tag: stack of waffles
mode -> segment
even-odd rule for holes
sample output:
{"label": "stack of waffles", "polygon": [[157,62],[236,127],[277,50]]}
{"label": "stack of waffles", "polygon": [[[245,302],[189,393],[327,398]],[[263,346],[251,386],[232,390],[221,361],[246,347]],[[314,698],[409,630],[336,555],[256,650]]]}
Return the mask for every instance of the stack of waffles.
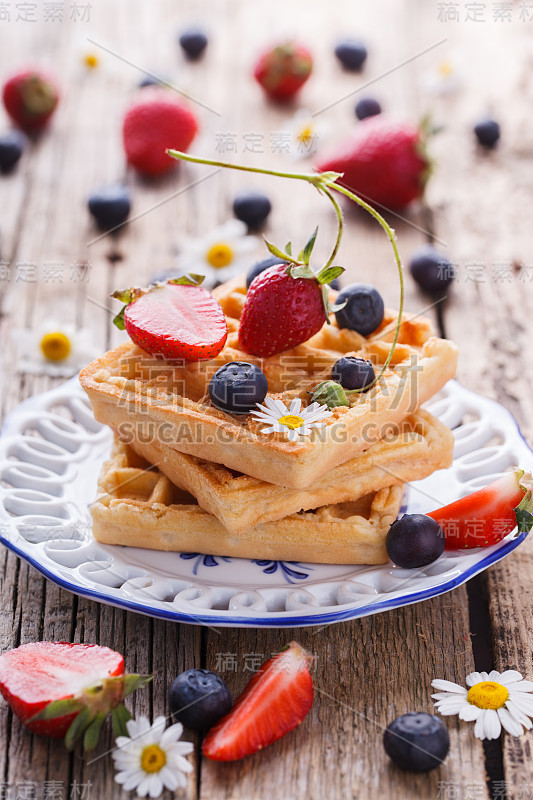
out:
{"label": "stack of waffles", "polygon": [[238,327],[246,295],[245,279],[238,278],[217,288],[214,293],[226,315],[229,333],[223,352],[209,361],[177,364],[152,357],[132,343],[123,344],[89,365],[79,378],[90,399],[96,419],[110,426],[116,435],[113,452],[100,473],[97,499],[92,505],[94,535],[100,542],[148,548],[260,559],[331,563],[375,564],[386,563],[385,537],[400,508],[404,483],[425,477],[451,464],[454,438],[445,425],[421,408],[456,372],[457,349],[452,342],[436,337],[427,318],[404,316],[392,360],[378,382],[368,392],[350,395],[349,406],[337,407],[311,435],[292,441],[282,432],[265,433],[265,424],[249,414],[239,415],[219,411],[210,401],[208,387],[213,374],[227,362],[248,361],[260,367],[268,379],[268,397],[282,402],[287,409],[296,398],[306,407],[317,384],[330,378],[333,364],[346,354],[372,360],[378,374],[390,352],[398,314],[388,310],[380,327],[368,337],[337,326],[334,320],[302,345],[267,358],[253,357],[239,348]]}

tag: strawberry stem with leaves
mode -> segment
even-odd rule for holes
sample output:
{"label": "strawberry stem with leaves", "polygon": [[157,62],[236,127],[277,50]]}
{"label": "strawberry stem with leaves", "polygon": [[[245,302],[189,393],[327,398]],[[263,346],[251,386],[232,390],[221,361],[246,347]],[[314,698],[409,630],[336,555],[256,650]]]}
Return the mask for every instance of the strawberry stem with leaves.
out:
{"label": "strawberry stem with leaves", "polygon": [[[343,175],[336,172],[308,173],[293,173],[243,165],[198,157],[177,150],[167,149],[167,154],[173,158],[194,163],[247,172],[303,181],[310,184],[329,199],[333,206],[336,214],[338,225],[338,231],[336,241],[332,252],[324,268],[315,277],[319,278],[324,274],[326,269],[341,269],[330,267],[336,256],[342,239],[343,231],[343,215],[339,204],[332,192],[337,192],[345,196],[362,208],[376,220],[385,232],[392,246],[398,271],[400,286],[400,298],[397,323],[393,340],[386,360],[380,372],[369,385],[360,390],[353,390],[354,392],[367,391],[378,382],[389,366],[398,340],[403,312],[404,300],[404,287],[403,270],[394,231],[379,212],[354,193],[336,182]],[[269,250],[295,264],[302,263],[296,259],[292,258],[290,244],[284,253],[274,246],[267,243]],[[312,249],[316,232],[310,241]],[[294,277],[310,277],[296,274],[292,273]]]}

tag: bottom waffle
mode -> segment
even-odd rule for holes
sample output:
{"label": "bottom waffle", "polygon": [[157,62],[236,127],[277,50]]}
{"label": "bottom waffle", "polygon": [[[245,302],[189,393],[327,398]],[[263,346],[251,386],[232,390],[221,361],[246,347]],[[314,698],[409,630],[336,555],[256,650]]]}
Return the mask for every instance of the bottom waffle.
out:
{"label": "bottom waffle", "polygon": [[104,464],[98,480],[99,496],[91,506],[94,536],[101,543],[170,551],[207,553],[212,555],[271,560],[349,564],[379,564],[388,562],[385,546],[386,533],[400,510],[403,487],[395,485],[372,492],[354,501],[323,506],[313,511],[295,513],[279,521],[262,524],[237,535],[228,532],[217,518],[203,510],[192,496],[171,483],[169,479],[142,459],[129,447],[116,441],[110,460]]}
{"label": "bottom waffle", "polygon": [[453,457],[453,435],[445,425],[426,411],[421,409],[398,424],[391,425],[386,439],[373,445],[357,457],[333,469],[305,489],[289,489],[235,472],[222,465],[177,452],[168,444],[148,436],[140,425],[137,430],[139,437],[125,442],[150,463],[157,466],[173,483],[194,496],[203,509],[218,518],[224,527],[233,534],[240,534],[253,527],[285,518],[296,513],[335,503],[345,503],[394,484],[401,484],[422,479],[439,469],[450,467]]}

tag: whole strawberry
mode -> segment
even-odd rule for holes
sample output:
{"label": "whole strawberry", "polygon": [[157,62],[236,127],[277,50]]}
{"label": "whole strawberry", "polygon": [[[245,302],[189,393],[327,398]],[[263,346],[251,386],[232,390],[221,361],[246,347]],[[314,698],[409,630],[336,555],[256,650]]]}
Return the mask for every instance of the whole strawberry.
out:
{"label": "whole strawberry", "polygon": [[329,307],[327,284],[344,271],[342,267],[325,267],[316,276],[309,266],[309,259],[317,234],[316,230],[297,260],[269,244],[269,250],[279,257],[288,256],[288,262],[270,267],[258,275],[251,283],[247,293],[239,327],[239,341],[244,350],[253,355],[267,357],[299,345],[318,332],[328,320],[329,312],[335,309]]}
{"label": "whole strawberry", "polygon": [[318,171],[335,171],[343,174],[340,183],[369,202],[391,208],[402,208],[422,195],[431,164],[424,152],[424,137],[421,129],[380,115],[362,120],[348,137],[334,147],[329,154],[324,155],[317,165]]}
{"label": "whole strawberry", "polygon": [[46,124],[52,115],[59,101],[59,92],[55,81],[48,75],[38,68],[17,71],[6,81],[3,87],[3,101],[7,112],[17,126],[29,133],[40,131]]}
{"label": "whole strawberry", "polygon": [[276,46],[261,55],[254,69],[254,76],[270,98],[279,101],[289,100],[299,91],[311,74],[313,65],[312,56],[307,48],[295,42],[287,42]]}
{"label": "whole strawberry", "polygon": [[166,173],[175,167],[176,161],[166,154],[167,147],[183,151],[187,151],[198,130],[198,124],[194,113],[180,101],[174,93],[162,88],[143,89],[140,96],[127,108],[123,122],[123,143],[128,163],[145,175],[156,176]]}
{"label": "whole strawberry", "polygon": [[33,642],[3,653],[0,657],[0,692],[18,718],[32,732],[56,738],[65,737],[65,743],[69,750],[82,735],[85,750],[92,750],[96,745],[101,728],[108,714],[112,715],[115,736],[127,733],[125,724],[132,716],[122,703],[125,697],[151,680],[151,676],[125,675],[123,656],[107,647],[89,644],[58,642]]}

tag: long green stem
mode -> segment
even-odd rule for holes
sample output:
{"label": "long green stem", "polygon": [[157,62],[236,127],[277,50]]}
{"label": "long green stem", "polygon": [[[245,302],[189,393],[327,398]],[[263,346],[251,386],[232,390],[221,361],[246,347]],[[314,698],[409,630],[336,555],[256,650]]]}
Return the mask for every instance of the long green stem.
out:
{"label": "long green stem", "polygon": [[336,213],[338,225],[338,230],[335,245],[329,258],[325,265],[326,268],[333,264],[339,249],[342,240],[344,225],[343,214],[340,206],[334,195],[332,193],[327,187],[322,188],[322,192],[329,198],[333,205]]}
{"label": "long green stem", "polygon": [[334,183],[330,184],[331,188],[346,196],[358,205],[366,210],[382,227],[390,241],[392,246],[398,271],[400,286],[400,299],[397,323],[393,340],[388,356],[379,375],[363,390],[367,391],[376,383],[377,383],[388,367],[390,363],[398,340],[403,312],[405,288],[404,287],[403,270],[394,232],[382,216],[370,205],[349,190],[338,184]]}
{"label": "long green stem", "polygon": [[[166,152],[172,157],[180,160],[223,168],[304,181],[312,185],[329,198],[334,208],[338,223],[338,231],[336,241],[330,257],[325,266],[329,267],[333,262],[338,252],[343,234],[343,217],[341,207],[331,191],[335,191],[347,197],[362,208],[376,220],[385,232],[392,246],[398,271],[400,286],[400,299],[397,323],[393,340],[386,360],[379,375],[375,377],[372,383],[365,387],[364,391],[368,391],[373,385],[379,381],[391,362],[399,336],[404,304],[404,287],[403,270],[394,232],[383,217],[373,207],[349,190],[336,182],[341,175],[337,173],[291,173],[274,170],[229,163],[221,161],[196,157],[180,151],[170,149]],[[358,392],[363,390],[352,390]]]}
{"label": "long green stem", "polygon": [[267,169],[236,164],[193,156],[187,153],[171,149],[167,149],[167,154],[173,158],[199,164],[231,169],[235,170],[286,178],[302,180],[310,183],[315,186],[320,183],[320,173],[290,173]]}

